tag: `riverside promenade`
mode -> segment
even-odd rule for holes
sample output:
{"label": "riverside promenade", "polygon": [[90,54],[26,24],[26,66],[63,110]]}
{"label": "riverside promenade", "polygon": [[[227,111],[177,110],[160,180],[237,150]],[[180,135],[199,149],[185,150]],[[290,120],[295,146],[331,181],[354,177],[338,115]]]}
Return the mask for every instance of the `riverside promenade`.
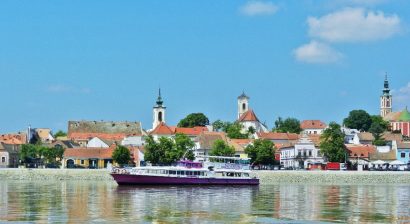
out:
{"label": "riverside promenade", "polygon": [[[306,184],[410,184],[410,172],[378,171],[364,171],[360,172],[356,171],[255,171],[254,175],[259,176],[261,184],[295,184],[299,183]],[[109,175],[109,171],[102,169],[98,170],[92,169],[31,169],[20,168],[16,169],[0,169],[0,180],[13,180],[30,181],[53,180],[74,180],[79,181],[83,180],[104,181],[113,181],[112,177]]]}

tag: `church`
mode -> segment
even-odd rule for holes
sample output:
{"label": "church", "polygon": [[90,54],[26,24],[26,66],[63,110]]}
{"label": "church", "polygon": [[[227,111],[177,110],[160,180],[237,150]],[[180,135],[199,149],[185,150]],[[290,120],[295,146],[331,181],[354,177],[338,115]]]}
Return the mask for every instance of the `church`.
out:
{"label": "church", "polygon": [[238,98],[238,118],[237,122],[239,123],[243,126],[243,130],[241,130],[245,132],[248,131],[251,126],[254,129],[256,133],[263,132],[268,132],[266,125],[260,122],[253,110],[249,108],[249,97],[243,92]]}
{"label": "church", "polygon": [[384,86],[382,94],[380,98],[380,116],[385,120],[389,122],[392,131],[400,131],[403,136],[405,136],[409,137],[410,135],[410,114],[407,108],[407,106],[401,111],[393,112],[392,108],[393,98],[393,97],[390,92],[389,83],[387,79],[387,74],[384,81]]}

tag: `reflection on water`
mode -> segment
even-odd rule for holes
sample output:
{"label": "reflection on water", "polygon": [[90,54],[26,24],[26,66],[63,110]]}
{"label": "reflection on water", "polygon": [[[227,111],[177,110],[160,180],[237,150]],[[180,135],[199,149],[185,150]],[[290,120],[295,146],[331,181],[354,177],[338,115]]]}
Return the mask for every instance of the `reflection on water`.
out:
{"label": "reflection on water", "polygon": [[0,183],[0,221],[28,221],[77,223],[82,222],[127,222],[131,221],[150,222],[197,223],[233,222],[237,223],[264,222],[304,221],[308,220],[330,222],[364,222],[373,223],[410,222],[410,186],[402,185],[264,185],[257,187],[120,187],[114,183],[98,182],[26,182],[4,181]]}

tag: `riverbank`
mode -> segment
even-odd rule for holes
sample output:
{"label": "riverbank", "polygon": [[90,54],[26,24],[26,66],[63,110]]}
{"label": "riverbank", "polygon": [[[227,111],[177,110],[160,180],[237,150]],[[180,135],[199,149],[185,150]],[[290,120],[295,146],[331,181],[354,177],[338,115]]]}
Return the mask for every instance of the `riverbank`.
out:
{"label": "riverbank", "polygon": [[[401,184],[410,184],[410,172],[400,172],[378,171],[367,172],[367,171],[360,172],[352,171],[255,171],[254,174],[258,176],[261,184],[307,183],[314,184],[388,184],[392,183]],[[77,169],[0,169],[0,180],[73,180],[113,181],[113,178],[109,174],[109,170]]]}

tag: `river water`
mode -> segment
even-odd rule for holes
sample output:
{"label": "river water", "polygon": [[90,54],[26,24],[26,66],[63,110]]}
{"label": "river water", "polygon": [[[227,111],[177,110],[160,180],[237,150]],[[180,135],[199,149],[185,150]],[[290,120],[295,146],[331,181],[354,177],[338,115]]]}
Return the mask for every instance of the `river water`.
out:
{"label": "river water", "polygon": [[171,187],[127,187],[117,186],[114,182],[94,181],[46,181],[42,182],[0,181],[0,221],[79,223],[89,222],[94,223],[116,223],[120,222],[147,223],[155,222],[160,223],[301,223],[309,222],[376,223],[410,223],[410,185],[265,185],[250,187]]}

